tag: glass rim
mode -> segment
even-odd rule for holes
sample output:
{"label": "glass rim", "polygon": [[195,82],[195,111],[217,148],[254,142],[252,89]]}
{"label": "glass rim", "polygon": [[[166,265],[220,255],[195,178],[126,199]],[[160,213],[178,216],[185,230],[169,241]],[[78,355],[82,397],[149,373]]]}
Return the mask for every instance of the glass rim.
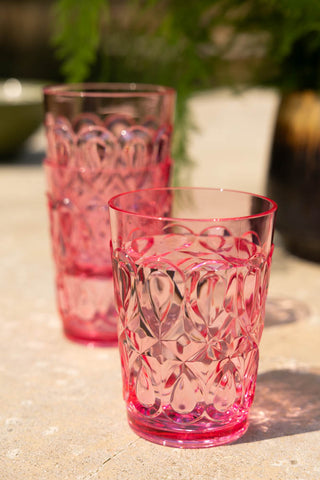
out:
{"label": "glass rim", "polygon": [[[270,216],[274,215],[279,207],[276,202],[266,196],[245,191],[225,188],[197,187],[152,187],[154,188],[140,189],[120,193],[110,198],[108,202],[108,207],[115,211],[122,213],[131,215],[135,217],[163,221],[208,222],[213,222],[240,221]],[[253,214],[237,216],[223,217],[206,217],[200,218],[167,216],[165,217],[154,215],[150,215],[138,212],[132,211],[116,206],[115,202],[118,198],[144,192],[153,192],[156,191],[199,191],[232,193],[261,199],[269,203],[269,208],[261,212]]]}
{"label": "glass rim", "polygon": [[176,94],[176,90],[172,87],[153,84],[129,82],[82,82],[78,83],[65,83],[43,86],[43,94],[46,96],[56,96],[69,98],[96,98],[100,97],[109,98],[116,98],[127,97],[131,98],[157,96],[174,95]]}

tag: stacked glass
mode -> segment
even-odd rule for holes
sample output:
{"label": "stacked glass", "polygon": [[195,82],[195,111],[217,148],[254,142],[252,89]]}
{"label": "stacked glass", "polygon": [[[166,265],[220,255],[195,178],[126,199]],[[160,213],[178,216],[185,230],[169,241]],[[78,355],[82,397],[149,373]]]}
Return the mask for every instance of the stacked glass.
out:
{"label": "stacked glass", "polygon": [[47,182],[47,193],[53,252],[56,270],[57,301],[66,336],[75,341],[100,345],[117,344],[117,315],[114,307],[110,250],[109,216],[107,203],[110,197],[120,192],[134,189],[169,185],[172,162],[170,148],[175,102],[175,93],[173,89],[150,85],[126,84],[87,84],[51,86],[44,88],[45,122],[48,149],[44,164]]}

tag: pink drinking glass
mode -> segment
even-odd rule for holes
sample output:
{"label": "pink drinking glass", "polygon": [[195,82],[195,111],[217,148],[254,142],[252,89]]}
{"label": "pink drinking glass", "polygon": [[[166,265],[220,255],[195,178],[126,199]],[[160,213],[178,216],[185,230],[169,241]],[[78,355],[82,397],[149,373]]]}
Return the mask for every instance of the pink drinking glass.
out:
{"label": "pink drinking glass", "polygon": [[109,84],[97,83],[50,86],[44,89],[45,119],[47,142],[47,157],[44,163],[47,182],[47,193],[53,251],[56,270],[57,301],[66,336],[75,341],[97,345],[114,345],[117,341],[117,316],[114,304],[110,247],[109,220],[107,202],[111,196],[124,191],[157,186],[169,185],[172,161],[170,151],[175,101],[174,89],[159,86],[132,84]]}
{"label": "pink drinking glass", "polygon": [[163,445],[186,448],[208,447],[235,441],[247,431],[249,410],[254,397],[259,355],[259,344],[263,329],[265,308],[273,246],[272,242],[276,204],[267,198],[253,194],[219,189],[173,188],[139,190],[118,195],[109,201],[115,295],[120,318],[118,330],[123,382],[123,391],[130,426],[139,436]]}

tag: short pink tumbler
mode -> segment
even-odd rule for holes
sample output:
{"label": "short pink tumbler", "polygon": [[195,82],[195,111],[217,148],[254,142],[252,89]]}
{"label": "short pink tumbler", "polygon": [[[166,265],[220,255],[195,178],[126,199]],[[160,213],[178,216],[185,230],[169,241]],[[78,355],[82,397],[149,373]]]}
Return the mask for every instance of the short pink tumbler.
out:
{"label": "short pink tumbler", "polygon": [[235,191],[189,188],[162,188],[140,190],[116,196],[109,201],[115,293],[119,317],[119,342],[123,381],[123,390],[130,427],[140,436],[163,445],[186,448],[208,447],[235,441],[247,431],[249,410],[254,397],[259,355],[259,344],[263,329],[265,306],[273,247],[272,243],[276,203],[264,197]]}
{"label": "short pink tumbler", "polygon": [[159,86],[131,84],[88,84],[51,86],[44,89],[46,135],[48,144],[47,157],[44,163],[47,181],[47,193],[53,250],[56,270],[56,283],[58,307],[61,315],[66,336],[75,341],[97,345],[111,345],[117,343],[117,317],[114,305],[110,251],[109,219],[107,202],[111,196],[124,191],[142,188],[169,185],[171,162],[170,148],[175,100],[175,93],[173,89]]}

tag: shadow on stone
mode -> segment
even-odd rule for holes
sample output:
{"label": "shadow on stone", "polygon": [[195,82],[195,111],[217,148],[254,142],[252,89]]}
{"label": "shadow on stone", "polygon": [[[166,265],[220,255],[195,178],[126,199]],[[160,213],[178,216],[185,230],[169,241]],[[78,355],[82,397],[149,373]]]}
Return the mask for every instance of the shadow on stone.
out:
{"label": "shadow on stone", "polygon": [[247,433],[236,443],[246,443],[314,431],[320,430],[320,373],[286,370],[276,370],[264,373],[258,376],[255,398],[251,411],[250,418],[250,424]]}
{"label": "shadow on stone", "polygon": [[302,302],[289,297],[269,297],[266,304],[265,323],[265,327],[277,326],[302,321],[310,316],[310,311],[308,306]]}

